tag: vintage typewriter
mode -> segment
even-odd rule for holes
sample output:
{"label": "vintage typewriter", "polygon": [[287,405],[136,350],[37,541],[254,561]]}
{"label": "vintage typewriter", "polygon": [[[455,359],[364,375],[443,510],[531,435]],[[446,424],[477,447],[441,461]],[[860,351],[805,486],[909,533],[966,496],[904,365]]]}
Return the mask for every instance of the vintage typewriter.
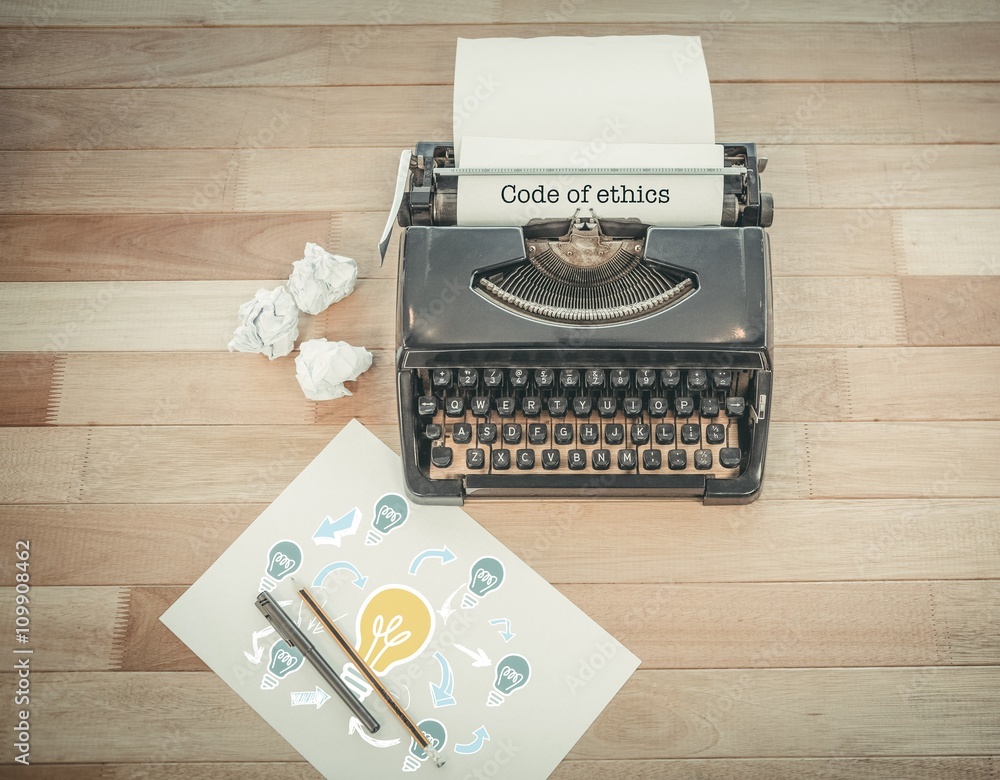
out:
{"label": "vintage typewriter", "polygon": [[411,154],[397,217],[406,230],[400,245],[396,368],[403,463],[407,488],[417,502],[460,503],[467,497],[700,496],[706,504],[750,503],[760,491],[767,439],[772,372],[771,292],[767,228],[774,212],[770,194],[760,192],[759,174],[766,164],[752,144],[725,144],[725,190],[722,225],[705,227],[650,227],[631,219],[604,220],[590,213],[530,222],[520,227],[456,227],[457,176],[444,174],[455,165],[453,147],[445,143],[422,143]]}

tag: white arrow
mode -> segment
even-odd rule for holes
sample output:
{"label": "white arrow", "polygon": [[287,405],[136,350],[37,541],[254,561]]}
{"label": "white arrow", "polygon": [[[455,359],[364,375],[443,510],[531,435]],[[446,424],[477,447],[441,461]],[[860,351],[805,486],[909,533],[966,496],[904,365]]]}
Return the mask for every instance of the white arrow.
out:
{"label": "white arrow", "polygon": [[253,654],[244,651],[245,656],[249,662],[255,665],[259,665],[262,658],[264,648],[259,645],[259,640],[269,635],[274,632],[273,626],[269,626],[252,634],[252,638]]}
{"label": "white arrow", "polygon": [[291,693],[291,706],[314,705],[318,710],[331,697],[317,685],[314,691],[294,692]]}
{"label": "white arrow", "polygon": [[480,648],[475,652],[456,643],[452,645],[458,650],[464,653],[473,659],[473,667],[483,667],[492,665],[492,662],[486,654],[484,650]]}
{"label": "white arrow", "polygon": [[448,619],[456,610],[451,607],[452,600],[467,586],[461,585],[451,594],[438,612],[441,616],[446,624]]}
{"label": "white arrow", "polygon": [[372,737],[367,734],[360,720],[356,717],[352,716],[349,723],[349,734],[357,733],[364,741],[373,746],[379,748],[386,748],[399,744],[401,740],[398,738],[391,740],[379,740]]}

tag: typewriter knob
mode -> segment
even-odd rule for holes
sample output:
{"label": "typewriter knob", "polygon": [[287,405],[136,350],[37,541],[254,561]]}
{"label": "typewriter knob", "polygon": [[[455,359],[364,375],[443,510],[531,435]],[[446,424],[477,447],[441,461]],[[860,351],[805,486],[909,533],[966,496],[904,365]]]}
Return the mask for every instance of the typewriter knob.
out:
{"label": "typewriter knob", "polygon": [[762,227],[770,227],[773,221],[774,207],[773,196],[769,193],[761,193],[760,198],[760,223]]}

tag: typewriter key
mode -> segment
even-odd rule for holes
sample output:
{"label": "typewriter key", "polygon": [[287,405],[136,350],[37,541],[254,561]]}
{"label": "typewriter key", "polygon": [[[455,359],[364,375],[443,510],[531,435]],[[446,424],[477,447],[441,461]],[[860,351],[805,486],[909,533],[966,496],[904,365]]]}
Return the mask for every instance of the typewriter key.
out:
{"label": "typewriter key", "polygon": [[568,465],[571,470],[583,470],[586,466],[586,451],[582,449],[573,449],[568,452]]}
{"label": "typewriter key", "polygon": [[493,470],[505,470],[509,469],[511,463],[510,450],[504,449],[494,449],[491,457],[492,465]]}
{"label": "typewriter key", "polygon": [[554,426],[554,440],[556,444],[563,445],[572,444],[574,436],[573,425],[565,423],[561,423]]}
{"label": "typewriter key", "polygon": [[592,444],[597,443],[599,435],[598,425],[593,424],[581,424],[579,437],[581,444]]}
{"label": "typewriter key", "polygon": [[478,381],[478,372],[474,369],[464,368],[458,370],[458,384],[463,387],[473,387]]}
{"label": "typewriter key", "polygon": [[680,372],[676,369],[665,369],[661,371],[660,379],[663,386],[669,388],[676,387],[680,381]]}
{"label": "typewriter key", "polygon": [[652,388],[655,383],[656,374],[653,369],[640,369],[636,371],[636,384],[641,389],[647,389]]}
{"label": "typewriter key", "polygon": [[500,369],[492,368],[484,369],[483,376],[484,384],[489,387],[494,387],[498,386],[502,383],[503,377],[502,371]]}
{"label": "typewriter key", "polygon": [[553,449],[542,450],[541,457],[543,469],[552,470],[559,468],[561,458],[560,451]]}
{"label": "typewriter key", "polygon": [[675,428],[673,424],[657,424],[655,434],[656,442],[661,445],[674,443],[675,438]]}
{"label": "typewriter key", "polygon": [[700,441],[701,433],[700,426],[696,424],[684,424],[681,428],[681,441],[685,444],[695,444]]}
{"label": "typewriter key", "polygon": [[525,396],[522,400],[522,410],[525,415],[533,417],[539,415],[541,411],[541,399],[537,396]]}
{"label": "typewriter key", "polygon": [[612,397],[602,397],[598,399],[597,407],[600,416],[605,418],[612,417],[617,413],[617,400]]}
{"label": "typewriter key", "polygon": [[605,435],[605,442],[608,444],[619,444],[623,442],[624,438],[624,425],[620,424],[607,424],[604,429]]}
{"label": "typewriter key", "polygon": [[509,373],[511,385],[515,387],[522,387],[526,385],[528,380],[528,370],[521,368],[514,368],[516,369],[511,369]]}
{"label": "typewriter key", "polygon": [[647,470],[657,470],[661,468],[661,452],[657,449],[643,450],[643,468]]}
{"label": "typewriter key", "polygon": [[687,462],[687,454],[685,450],[677,449],[673,449],[668,452],[668,467],[672,470],[682,470],[686,468]]}
{"label": "typewriter key", "polygon": [[707,444],[718,444],[725,441],[725,427],[720,424],[711,424],[706,427],[705,438]]}
{"label": "typewriter key", "polygon": [[554,372],[550,369],[535,369],[533,376],[534,384],[539,388],[547,388],[552,386],[554,379]]}
{"label": "typewriter key", "polygon": [[633,444],[638,445],[643,445],[648,443],[650,434],[650,425],[640,423],[631,425],[630,432],[630,439]]}
{"label": "typewriter key", "polygon": [[505,423],[502,428],[502,434],[504,442],[510,444],[517,444],[521,442],[522,436],[522,425],[517,423]]}
{"label": "typewriter key", "polygon": [[731,447],[727,448],[722,448],[719,453],[719,463],[725,468],[735,468],[740,465],[741,457],[741,450],[736,447]]}
{"label": "typewriter key", "polygon": [[732,382],[732,370],[714,370],[712,373],[713,386],[717,389],[730,389]]}
{"label": "typewriter key", "polygon": [[547,425],[536,423],[528,424],[528,437],[529,443],[536,445],[545,444],[547,437]]}
{"label": "typewriter key", "polygon": [[700,410],[702,416],[712,418],[717,417],[719,413],[719,399],[706,397],[701,399]]}
{"label": "typewriter key", "polygon": [[605,382],[605,378],[604,371],[600,369],[592,368],[585,371],[585,380],[587,388],[598,388],[603,386]]}
{"label": "typewriter key", "polygon": [[593,451],[592,456],[592,465],[595,470],[607,470],[610,466],[610,450],[606,449],[598,449]]}
{"label": "typewriter key", "polygon": [[418,414],[425,416],[433,415],[438,410],[438,402],[436,397],[432,396],[421,396],[418,400]]}
{"label": "typewriter key", "polygon": [[698,369],[688,371],[687,378],[687,385],[690,390],[695,391],[706,389],[708,378],[705,370]]}
{"label": "typewriter key", "polygon": [[451,369],[444,368],[434,369],[432,376],[432,382],[435,387],[442,387],[450,385],[452,381],[452,373]]}
{"label": "typewriter key", "polygon": [[486,423],[478,425],[477,436],[479,442],[485,444],[491,444],[495,442],[497,437],[497,425],[493,423]]}
{"label": "typewriter key", "polygon": [[705,449],[697,449],[694,454],[694,464],[696,469],[703,470],[707,470],[712,468],[713,458],[711,450]]}
{"label": "typewriter key", "polygon": [[745,412],[745,400],[741,397],[728,397],[726,400],[726,412],[729,417],[739,417]]}
{"label": "typewriter key", "polygon": [[452,438],[456,444],[464,444],[471,441],[472,433],[472,426],[468,423],[459,423],[454,425],[452,433]]}
{"label": "typewriter key", "polygon": [[446,446],[437,446],[431,448],[431,461],[435,467],[446,468],[452,464],[453,452],[451,448]]}
{"label": "typewriter key", "polygon": [[577,417],[587,417],[590,415],[592,407],[592,398],[585,396],[579,396],[573,399],[573,406],[574,412]]}
{"label": "typewriter key", "polygon": [[475,470],[482,469],[485,464],[485,451],[481,448],[471,448],[466,451],[466,465],[468,469]]}
{"label": "typewriter key", "polygon": [[619,470],[627,471],[634,470],[637,465],[637,458],[636,451],[632,449],[619,450],[617,457]]}
{"label": "typewriter key", "polygon": [[610,376],[611,386],[620,389],[627,387],[630,380],[630,375],[628,370],[624,369],[612,369]]}
{"label": "typewriter key", "polygon": [[535,454],[533,450],[529,449],[519,449],[516,454],[516,464],[518,469],[524,470],[533,469],[535,462]]}
{"label": "typewriter key", "polygon": [[678,417],[690,417],[694,411],[694,405],[693,400],[689,397],[679,397],[675,399],[675,412]]}
{"label": "typewriter key", "polygon": [[642,399],[637,397],[626,397],[623,402],[623,409],[627,417],[635,417],[640,415],[642,411]]}
{"label": "typewriter key", "polygon": [[666,398],[654,397],[649,398],[649,412],[652,417],[663,417],[667,412],[668,406]]}

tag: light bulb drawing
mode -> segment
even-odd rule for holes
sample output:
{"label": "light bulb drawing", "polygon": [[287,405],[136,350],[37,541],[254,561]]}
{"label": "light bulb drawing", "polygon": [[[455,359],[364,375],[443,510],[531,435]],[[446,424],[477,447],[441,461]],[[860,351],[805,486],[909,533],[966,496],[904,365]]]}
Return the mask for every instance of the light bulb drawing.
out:
{"label": "light bulb drawing", "polygon": [[295,572],[301,565],[303,557],[302,551],[298,544],[290,540],[281,540],[272,545],[267,555],[265,574],[260,583],[260,591],[272,592],[279,582]]}
{"label": "light bulb drawing", "polygon": [[407,520],[409,512],[409,505],[403,496],[393,493],[388,493],[381,497],[375,504],[372,528],[368,533],[365,540],[365,544],[370,546],[380,544],[386,534],[402,525]]}
{"label": "light bulb drawing", "polygon": [[462,609],[469,609],[475,607],[481,598],[500,587],[504,580],[505,572],[504,566],[497,558],[485,557],[474,563],[470,570],[470,579],[467,592],[463,596],[461,603]]}
{"label": "light bulb drawing", "polygon": [[[447,739],[447,731],[444,725],[436,719],[429,718],[419,722],[417,726],[427,739],[433,749],[439,753],[443,752]],[[426,761],[429,756],[425,750],[413,739],[410,740],[409,754],[404,759],[402,767],[404,772],[413,772],[420,768],[422,762]]]}
{"label": "light bulb drawing", "polygon": [[270,660],[268,666],[268,670],[264,675],[260,686],[262,690],[272,690],[278,685],[279,681],[300,668],[304,661],[304,657],[298,649],[291,646],[282,638],[272,646],[270,652]]}
{"label": "light bulb drawing", "polygon": [[495,679],[493,685],[493,690],[489,692],[487,699],[487,706],[498,707],[504,702],[505,698],[526,685],[530,676],[530,663],[521,655],[513,654],[505,657],[497,663]]}
{"label": "light bulb drawing", "polygon": [[408,661],[416,656],[426,647],[434,630],[435,623],[434,612],[426,598],[411,588],[401,585],[387,585],[373,592],[366,600],[359,611],[356,622],[356,651],[373,672],[380,677],[394,667]]}

